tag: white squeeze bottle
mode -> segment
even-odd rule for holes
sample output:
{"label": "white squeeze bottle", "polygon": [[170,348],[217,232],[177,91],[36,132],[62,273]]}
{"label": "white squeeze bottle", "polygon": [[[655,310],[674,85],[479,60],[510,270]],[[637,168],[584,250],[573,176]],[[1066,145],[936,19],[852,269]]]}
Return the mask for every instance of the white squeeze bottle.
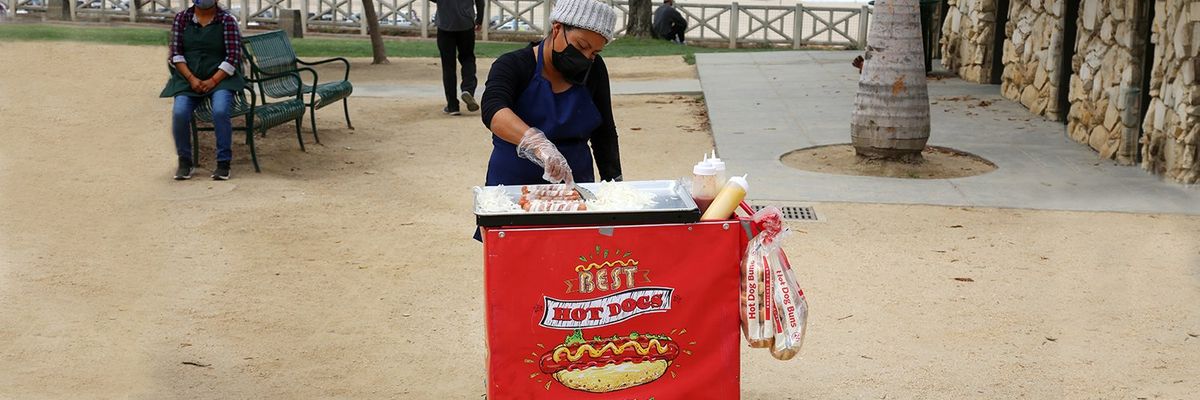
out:
{"label": "white squeeze bottle", "polygon": [[713,150],[710,157],[706,161],[715,168],[716,172],[715,176],[716,176],[718,182],[722,183],[726,182],[726,165],[721,159],[716,157],[715,150]]}
{"label": "white squeeze bottle", "polygon": [[693,170],[692,185],[692,196],[702,213],[707,210],[719,191],[719,181],[716,180],[715,169],[706,161],[702,161],[694,166]]}
{"label": "white squeeze bottle", "polygon": [[729,180],[721,190],[701,217],[701,221],[725,220],[730,218],[735,210],[746,196],[748,189],[748,183],[744,176],[729,178]]}

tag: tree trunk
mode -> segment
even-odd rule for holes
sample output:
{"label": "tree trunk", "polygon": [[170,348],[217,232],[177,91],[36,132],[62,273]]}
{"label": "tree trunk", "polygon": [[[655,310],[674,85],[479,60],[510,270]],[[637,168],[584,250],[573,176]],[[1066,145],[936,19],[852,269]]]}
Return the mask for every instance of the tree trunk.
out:
{"label": "tree trunk", "polygon": [[367,25],[372,47],[373,59],[372,64],[389,64],[386,54],[386,49],[383,41],[376,7],[373,0],[362,0],[364,10],[363,15],[367,20]]}
{"label": "tree trunk", "polygon": [[865,64],[862,70],[852,118],[852,142],[859,157],[904,161],[919,161],[930,132],[929,103],[924,64],[918,0],[878,0],[875,6],[865,53]]}
{"label": "tree trunk", "polygon": [[628,18],[625,34],[627,36],[647,38],[651,37],[652,27],[652,5],[651,0],[630,0]]}

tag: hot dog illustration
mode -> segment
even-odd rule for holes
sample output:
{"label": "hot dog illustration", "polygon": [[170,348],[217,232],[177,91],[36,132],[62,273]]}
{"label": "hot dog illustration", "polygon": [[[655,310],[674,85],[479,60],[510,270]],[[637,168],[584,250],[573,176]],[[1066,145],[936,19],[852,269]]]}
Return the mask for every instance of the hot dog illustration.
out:
{"label": "hot dog illustration", "polygon": [[584,339],[582,331],[576,330],[564,343],[552,349],[541,358],[539,367],[542,372],[551,375],[561,384],[572,389],[595,393],[611,392],[649,383],[661,377],[680,352],[678,345],[668,336],[632,333],[626,336],[596,337],[590,340]]}

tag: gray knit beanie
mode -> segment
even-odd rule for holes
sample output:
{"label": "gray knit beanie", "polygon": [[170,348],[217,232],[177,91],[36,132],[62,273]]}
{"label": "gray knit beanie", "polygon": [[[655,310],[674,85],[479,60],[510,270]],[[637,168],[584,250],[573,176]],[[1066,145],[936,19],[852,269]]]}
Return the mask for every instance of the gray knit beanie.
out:
{"label": "gray knit beanie", "polygon": [[557,22],[595,32],[604,37],[610,43],[614,37],[616,14],[613,8],[609,5],[596,0],[558,0],[551,13],[550,18],[552,22]]}

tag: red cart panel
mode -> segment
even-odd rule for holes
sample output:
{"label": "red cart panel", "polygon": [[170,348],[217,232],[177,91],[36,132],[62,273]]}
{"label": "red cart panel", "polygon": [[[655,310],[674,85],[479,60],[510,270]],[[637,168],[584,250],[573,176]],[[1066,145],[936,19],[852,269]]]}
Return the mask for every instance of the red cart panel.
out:
{"label": "red cart panel", "polygon": [[718,223],[525,229],[485,229],[485,272],[488,349],[488,399],[620,399],[624,400],[735,399],[739,397],[739,268],[741,227],[738,223]]}

